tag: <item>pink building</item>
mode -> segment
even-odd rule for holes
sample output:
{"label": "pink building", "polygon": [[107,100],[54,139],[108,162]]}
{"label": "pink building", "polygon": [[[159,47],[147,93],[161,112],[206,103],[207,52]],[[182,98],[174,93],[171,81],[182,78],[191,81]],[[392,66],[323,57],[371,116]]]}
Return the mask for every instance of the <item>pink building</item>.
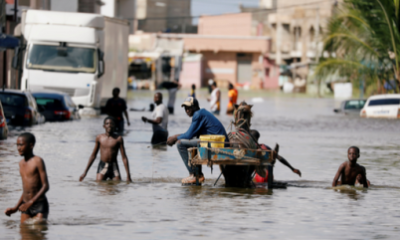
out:
{"label": "pink building", "polygon": [[[267,57],[271,49],[271,38],[264,36],[253,36],[252,31],[252,17],[251,13],[241,13],[239,14],[229,14],[217,16],[204,16],[199,19],[198,30],[199,34],[168,34],[169,37],[184,38],[184,48],[185,52],[196,53],[202,54],[202,62],[201,85],[206,85],[209,78],[221,83],[225,83],[230,82],[238,86],[245,85],[250,85],[254,88],[264,88],[273,89],[278,88],[279,69],[274,62]],[[187,85],[185,77],[181,74],[183,86]]]}

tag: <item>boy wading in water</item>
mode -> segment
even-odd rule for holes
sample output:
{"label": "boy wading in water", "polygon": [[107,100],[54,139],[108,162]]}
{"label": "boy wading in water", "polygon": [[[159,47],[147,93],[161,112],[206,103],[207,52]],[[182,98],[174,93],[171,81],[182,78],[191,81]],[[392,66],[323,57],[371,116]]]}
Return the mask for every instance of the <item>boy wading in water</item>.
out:
{"label": "boy wading in water", "polygon": [[49,205],[45,193],[49,190],[49,186],[45,164],[42,158],[33,154],[33,149],[36,141],[34,135],[30,133],[22,133],[17,140],[17,148],[20,155],[24,157],[19,163],[20,171],[23,187],[23,193],[16,206],[12,208],[8,208],[4,213],[8,216],[18,211],[21,211],[21,223],[23,223],[29,219],[33,219],[37,223],[45,222],[49,213]]}
{"label": "boy wading in water", "polygon": [[93,163],[100,148],[100,156],[101,160],[99,164],[97,172],[96,181],[100,181],[109,179],[116,180],[121,180],[121,178],[117,162],[118,149],[121,151],[122,159],[126,170],[127,176],[127,182],[131,182],[128,160],[125,151],[124,144],[122,136],[120,136],[114,133],[115,129],[115,123],[112,117],[107,117],[104,121],[104,125],[105,133],[97,136],[95,146],[92,154],[89,159],[87,166],[83,174],[81,175],[79,180],[82,181],[85,177],[89,169]]}
{"label": "boy wading in water", "polygon": [[[332,183],[332,187],[336,187],[338,185],[353,185],[353,186],[357,183],[363,184],[363,187],[368,188],[369,183],[366,177],[366,168],[362,166],[358,164],[357,165],[357,161],[360,156],[360,152],[358,147],[353,146],[348,149],[348,161],[341,164],[336,174]],[[341,176],[341,181],[338,180]]]}

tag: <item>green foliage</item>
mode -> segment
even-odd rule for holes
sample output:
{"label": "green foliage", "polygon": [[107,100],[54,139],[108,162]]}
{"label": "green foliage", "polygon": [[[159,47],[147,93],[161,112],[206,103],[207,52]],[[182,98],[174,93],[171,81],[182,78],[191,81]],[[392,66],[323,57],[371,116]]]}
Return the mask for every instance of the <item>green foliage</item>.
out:
{"label": "green foliage", "polygon": [[316,68],[316,76],[320,78],[324,78],[337,71],[341,76],[345,76],[356,84],[361,80],[366,82],[367,86],[384,80],[395,79],[399,82],[400,70],[400,27],[399,8],[400,0],[345,0],[329,21],[324,39],[324,50],[334,55],[326,59],[322,59]]}

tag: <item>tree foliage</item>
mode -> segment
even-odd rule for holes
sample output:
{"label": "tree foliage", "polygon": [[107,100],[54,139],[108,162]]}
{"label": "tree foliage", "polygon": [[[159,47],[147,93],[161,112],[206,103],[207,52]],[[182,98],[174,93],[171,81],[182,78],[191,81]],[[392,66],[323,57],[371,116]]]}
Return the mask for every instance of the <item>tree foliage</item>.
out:
{"label": "tree foliage", "polygon": [[335,72],[339,72],[340,75],[345,76],[352,80],[365,79],[371,80],[366,84],[384,80],[395,79],[400,83],[400,23],[399,10],[400,0],[345,0],[335,11],[328,24],[326,33],[324,36],[324,51],[331,53],[329,58],[322,58],[316,69],[316,74],[318,78],[323,78]]}

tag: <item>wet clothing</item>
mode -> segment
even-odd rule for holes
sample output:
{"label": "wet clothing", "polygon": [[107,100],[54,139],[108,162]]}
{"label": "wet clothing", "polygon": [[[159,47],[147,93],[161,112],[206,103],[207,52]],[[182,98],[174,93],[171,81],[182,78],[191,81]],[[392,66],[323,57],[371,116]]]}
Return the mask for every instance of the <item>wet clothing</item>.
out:
{"label": "wet clothing", "polygon": [[27,211],[21,213],[29,215],[30,217],[34,217],[38,214],[40,213],[43,214],[43,218],[47,219],[49,212],[49,206],[47,198],[44,195],[44,199],[36,201],[32,205]]}
{"label": "wet clothing", "polygon": [[126,101],[125,100],[121,98],[117,98],[117,99],[112,98],[107,101],[105,108],[107,114],[112,117],[116,119],[115,120],[119,121],[123,120],[123,114],[127,109]]}
{"label": "wet clothing", "polygon": [[168,138],[168,131],[162,130],[158,131],[154,131],[153,134],[151,141],[151,144],[156,144],[165,143],[165,145]]}
{"label": "wet clothing", "polygon": [[152,124],[153,129],[153,133],[154,132],[162,130],[167,131],[168,123],[168,114],[169,116],[168,110],[165,106],[165,105],[161,103],[162,104],[157,105],[152,113],[152,117],[154,120],[160,117],[162,118],[162,120],[160,124]]}
{"label": "wet clothing", "polygon": [[[197,147],[200,140],[199,139],[195,139],[187,140],[189,139],[184,139],[177,143],[177,147],[179,154],[180,154],[185,166],[190,174],[194,174],[195,172],[195,168],[190,167],[188,161],[189,161],[188,148]],[[200,165],[201,166],[196,166],[199,171],[197,172],[201,174],[202,172],[202,166]]]}
{"label": "wet clothing", "polygon": [[192,122],[188,130],[184,133],[178,136],[177,140],[186,139],[191,139],[195,137],[197,137],[197,138],[201,135],[224,135],[226,138],[227,143],[229,140],[226,132],[225,129],[220,121],[212,114],[206,110],[204,109],[200,109],[194,113],[192,118]]}
{"label": "wet clothing", "polygon": [[118,166],[116,162],[106,162],[100,161],[98,167],[97,173],[98,173],[102,174],[105,178],[103,179],[109,179],[107,178],[113,179],[120,176],[120,174]]}

